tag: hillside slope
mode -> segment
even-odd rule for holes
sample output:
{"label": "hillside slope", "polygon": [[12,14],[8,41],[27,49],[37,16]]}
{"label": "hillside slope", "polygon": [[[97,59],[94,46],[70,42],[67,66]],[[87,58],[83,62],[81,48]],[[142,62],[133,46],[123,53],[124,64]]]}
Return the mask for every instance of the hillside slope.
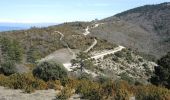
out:
{"label": "hillside slope", "polygon": [[165,54],[169,51],[170,47],[170,3],[162,3],[164,4],[152,5],[148,5],[136,8],[123,12],[111,17],[104,19],[99,22],[102,22],[106,24],[104,26],[97,29],[93,30],[92,35],[105,39],[113,43],[117,43],[127,47],[133,48],[134,50],[138,50],[147,54],[153,55],[158,58]]}
{"label": "hillside slope", "polygon": [[[59,63],[63,63],[69,62],[72,58],[72,53],[69,51],[75,51],[73,52],[78,53],[80,51],[90,51],[93,47],[95,50],[110,49],[108,48],[112,49],[116,46],[112,44],[100,39],[88,36],[82,34],[86,31],[86,27],[92,23],[88,22],[73,22],[71,23],[66,23],[54,26],[47,27],[45,28],[36,28],[36,27],[26,30],[11,31],[5,32],[1,32],[0,35],[0,45],[0,50],[2,49],[1,42],[3,45],[3,41],[10,40],[7,42],[11,42],[11,46],[12,44],[13,46],[12,41],[16,40],[21,46],[22,51],[23,49],[23,55],[20,62],[23,63],[20,65],[25,66],[31,66],[28,64],[34,64],[38,61],[45,57],[49,59],[49,58],[59,62]],[[5,48],[5,50],[3,51],[10,51],[12,47],[10,48]],[[2,56],[0,60],[0,65],[2,62],[1,60],[3,58],[6,56]],[[4,53],[5,52],[0,52],[0,57],[2,53],[4,55]],[[97,41],[97,43],[93,43],[95,39]],[[4,42],[8,45],[9,43]]]}
{"label": "hillside slope", "polygon": [[[137,9],[132,9],[116,15],[118,17],[121,19],[131,23],[139,25],[141,27],[147,31],[149,32],[147,33],[153,34],[156,44],[153,45],[155,49],[154,49],[153,53],[158,54],[158,58],[160,54],[161,55],[165,54],[170,48],[170,3],[161,3],[163,4],[153,5],[148,5],[136,8]],[[152,48],[151,50],[153,50]]]}

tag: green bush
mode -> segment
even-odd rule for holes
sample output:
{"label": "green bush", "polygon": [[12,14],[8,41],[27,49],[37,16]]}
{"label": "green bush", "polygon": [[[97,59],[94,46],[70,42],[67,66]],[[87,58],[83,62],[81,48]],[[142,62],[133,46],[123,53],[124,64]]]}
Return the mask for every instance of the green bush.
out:
{"label": "green bush", "polygon": [[38,64],[36,68],[33,70],[33,74],[34,76],[44,80],[44,81],[55,80],[60,80],[64,79],[68,77],[67,75],[67,71],[66,70],[62,65],[52,62],[44,62],[39,64]]}
{"label": "green bush", "polygon": [[138,61],[143,62],[144,60],[142,58],[138,58]]}
{"label": "green bush", "polygon": [[168,54],[162,57],[162,58],[158,60],[158,65],[160,66],[155,66],[155,70],[154,74],[151,79],[151,83],[152,83],[156,85],[160,85],[164,86],[168,88],[170,88],[170,52],[168,53],[166,53]]}
{"label": "green bush", "polygon": [[111,80],[110,78],[102,75],[97,77],[97,82],[101,84],[103,84]]}
{"label": "green bush", "polygon": [[17,72],[16,67],[13,61],[10,61],[6,62],[2,64],[1,65],[1,69],[0,67],[1,73],[3,73],[5,75],[9,75],[13,74]]}
{"label": "green bush", "polygon": [[116,57],[120,57],[120,58],[124,57],[124,55],[122,51],[118,51],[120,52],[116,52],[115,55]]}
{"label": "green bush", "polygon": [[135,80],[131,77],[127,74],[129,73],[124,72],[126,73],[121,73],[120,76],[122,80],[126,81],[130,84],[134,84],[135,82]]}
{"label": "green bush", "polygon": [[86,60],[82,62],[82,64],[83,68],[93,70],[95,69],[95,66],[92,61],[88,60]]}
{"label": "green bush", "polygon": [[87,80],[92,80],[92,76],[89,74],[82,72],[84,73],[80,73],[82,74],[77,78],[80,80],[84,79]]}

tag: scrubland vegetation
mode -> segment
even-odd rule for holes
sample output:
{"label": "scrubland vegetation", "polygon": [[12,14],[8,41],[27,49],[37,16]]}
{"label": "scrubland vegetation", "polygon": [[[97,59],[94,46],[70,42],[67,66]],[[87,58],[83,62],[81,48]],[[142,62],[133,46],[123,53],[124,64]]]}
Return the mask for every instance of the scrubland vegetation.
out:
{"label": "scrubland vegetation", "polygon": [[[103,76],[99,77],[96,79],[88,78],[88,75],[83,76],[83,74],[79,77],[77,78],[69,77],[66,70],[64,69],[62,65],[51,62],[43,62],[45,63],[38,64],[35,68],[32,73],[28,73],[20,74],[16,73],[9,76],[6,76],[2,74],[0,76],[0,85],[3,86],[10,88],[17,89],[21,89],[28,93],[33,92],[36,90],[47,89],[54,89],[62,91],[58,95],[56,92],[56,99],[67,99],[72,96],[72,95],[77,94],[81,95],[81,98],[85,99],[96,100],[112,100],[110,99],[119,100],[129,100],[129,99],[134,97],[138,100],[170,100],[170,90],[169,90],[163,86],[167,86],[166,85],[159,83],[161,84],[157,86],[149,84],[147,85],[137,84],[133,85],[128,83],[127,81],[117,80],[113,81],[113,80]],[[169,61],[169,57],[168,55],[164,57],[158,61],[161,65],[162,62],[167,63],[166,61]],[[167,82],[168,84],[168,79]]]}
{"label": "scrubland vegetation", "polygon": [[28,93],[33,92],[36,90],[47,89],[52,89],[61,90],[61,91],[57,96],[56,98],[61,99],[66,99],[70,97],[74,94],[80,94],[84,99],[97,100],[108,100],[112,99],[119,100],[129,100],[129,98],[134,97],[138,100],[169,100],[170,98],[170,91],[167,89],[162,87],[158,87],[153,85],[148,85],[146,86],[142,85],[138,85],[136,86],[130,85],[125,81],[116,81],[114,82],[110,80],[103,82],[105,83],[99,83],[101,82],[95,80],[79,79],[80,80],[76,79],[68,78],[65,83],[66,84],[62,86],[61,81],[57,80],[53,81],[51,80],[46,82],[33,76],[31,73],[27,73],[29,74],[14,74],[10,76],[8,76],[0,75],[0,85],[3,86],[15,89],[22,89],[26,92]]}
{"label": "scrubland vegetation", "polygon": [[[61,64],[54,62],[47,62],[37,63],[37,60],[51,53],[56,50],[60,49],[65,47],[59,42],[60,35],[52,33],[57,30],[62,31],[65,36],[65,42],[67,42],[70,48],[73,49],[85,50],[92,43],[94,38],[90,37],[82,37],[82,34],[78,34],[81,30],[86,28],[87,25],[84,23],[71,23],[71,27],[66,23],[56,28],[56,27],[43,28],[42,30],[35,28],[25,31],[18,31],[13,33],[3,34],[0,38],[0,86],[2,86],[14,89],[21,89],[25,92],[30,93],[36,90],[54,89],[61,91],[58,95],[56,91],[56,99],[67,99],[75,94],[79,94],[83,99],[98,100],[128,100],[131,98],[136,98],[136,100],[170,100],[170,66],[170,53],[158,60],[158,66],[155,67],[154,75],[148,80],[150,84],[144,84],[136,82],[132,84],[133,78],[126,77],[126,73],[121,74],[121,78],[116,80],[103,76],[92,78],[89,74],[79,73],[80,75],[76,77],[71,76],[70,72],[68,72]],[[124,50],[113,55],[108,55],[103,58],[105,59],[111,56],[111,62],[124,65],[138,62],[144,62],[143,58],[136,58],[134,61],[133,56],[131,50]],[[83,67],[89,70],[95,70],[96,67],[100,70],[98,65],[94,65],[92,60],[82,61],[90,57],[85,53],[81,53],[78,55],[76,60],[72,60],[72,63],[81,63],[82,67]],[[98,40],[98,43],[93,50],[97,51],[103,49],[112,49],[116,46],[111,44],[104,40]],[[26,73],[19,73],[16,68],[19,63],[25,66],[31,69]],[[142,65],[146,69],[149,67],[146,63]],[[145,74],[151,75],[150,70]],[[76,28],[78,32],[73,32]],[[128,62],[126,64],[122,61]]]}

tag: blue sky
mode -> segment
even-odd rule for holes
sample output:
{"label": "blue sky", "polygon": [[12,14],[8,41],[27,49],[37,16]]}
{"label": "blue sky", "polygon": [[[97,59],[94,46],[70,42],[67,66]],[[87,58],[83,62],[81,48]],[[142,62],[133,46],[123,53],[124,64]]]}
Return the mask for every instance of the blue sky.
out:
{"label": "blue sky", "polygon": [[92,20],[96,18],[100,19],[111,16],[115,14],[129,9],[147,4],[154,4],[166,2],[170,2],[170,0],[1,0],[0,5],[0,13],[1,11],[0,18],[0,22],[9,22],[28,23],[57,23],[75,21],[88,21]]}

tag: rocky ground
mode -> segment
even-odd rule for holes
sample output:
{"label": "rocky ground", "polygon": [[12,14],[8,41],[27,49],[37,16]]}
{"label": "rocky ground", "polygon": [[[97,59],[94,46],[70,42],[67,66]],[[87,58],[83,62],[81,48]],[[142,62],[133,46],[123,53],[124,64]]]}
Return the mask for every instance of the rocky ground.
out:
{"label": "rocky ground", "polygon": [[134,80],[142,81],[146,82],[147,80],[151,75],[154,69],[154,65],[155,66],[157,65],[153,62],[148,61],[144,59],[138,55],[133,52],[129,50],[124,49],[124,50],[118,52],[114,54],[108,55],[106,55],[103,59],[99,59],[92,62],[99,68],[95,70],[105,74],[105,75],[113,77],[117,79],[118,77],[129,80],[133,79]]}

